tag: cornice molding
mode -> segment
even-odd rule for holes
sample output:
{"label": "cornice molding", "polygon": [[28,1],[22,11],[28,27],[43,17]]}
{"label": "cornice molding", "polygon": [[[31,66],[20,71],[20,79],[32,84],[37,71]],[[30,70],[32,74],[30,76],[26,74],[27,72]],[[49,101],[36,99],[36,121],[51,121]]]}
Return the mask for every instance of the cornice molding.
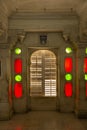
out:
{"label": "cornice molding", "polygon": [[8,18],[11,19],[30,19],[28,20],[35,19],[78,19],[78,16],[76,12],[70,11],[72,12],[68,12],[64,11],[66,12],[40,12],[42,13],[35,12],[37,13],[33,12],[32,13],[28,12],[15,12],[15,14],[14,14]]}

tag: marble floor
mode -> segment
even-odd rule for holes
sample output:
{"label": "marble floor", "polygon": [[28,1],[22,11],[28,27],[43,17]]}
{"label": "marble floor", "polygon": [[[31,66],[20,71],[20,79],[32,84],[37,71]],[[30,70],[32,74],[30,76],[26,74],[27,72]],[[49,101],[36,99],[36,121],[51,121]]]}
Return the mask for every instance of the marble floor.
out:
{"label": "marble floor", "polygon": [[13,116],[11,120],[5,121],[0,121],[0,130],[87,130],[87,119],[79,119],[72,113],[61,113],[54,111],[33,111],[23,114],[18,114]]}

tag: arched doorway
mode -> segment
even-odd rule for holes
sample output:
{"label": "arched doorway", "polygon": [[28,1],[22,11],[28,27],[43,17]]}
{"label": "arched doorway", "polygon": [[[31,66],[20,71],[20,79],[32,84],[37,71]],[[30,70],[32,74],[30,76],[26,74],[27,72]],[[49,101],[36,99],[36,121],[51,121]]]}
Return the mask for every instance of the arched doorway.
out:
{"label": "arched doorway", "polygon": [[39,50],[34,52],[33,52],[30,59],[30,91],[31,105],[31,109],[44,109],[42,110],[46,109],[48,110],[52,109],[56,109],[56,105],[57,89],[57,70],[56,61],[56,57],[54,53],[48,50]]}

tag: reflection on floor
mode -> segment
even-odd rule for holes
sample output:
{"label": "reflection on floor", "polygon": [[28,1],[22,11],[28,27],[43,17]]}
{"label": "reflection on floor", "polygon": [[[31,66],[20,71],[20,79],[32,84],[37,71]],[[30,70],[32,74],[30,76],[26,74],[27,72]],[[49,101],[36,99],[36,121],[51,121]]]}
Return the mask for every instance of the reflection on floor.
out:
{"label": "reflection on floor", "polygon": [[23,114],[14,115],[11,120],[7,121],[0,121],[0,130],[87,130],[87,119],[80,119],[76,118],[76,116],[74,114],[70,113],[60,113],[52,111],[33,111],[31,112],[30,112]]}

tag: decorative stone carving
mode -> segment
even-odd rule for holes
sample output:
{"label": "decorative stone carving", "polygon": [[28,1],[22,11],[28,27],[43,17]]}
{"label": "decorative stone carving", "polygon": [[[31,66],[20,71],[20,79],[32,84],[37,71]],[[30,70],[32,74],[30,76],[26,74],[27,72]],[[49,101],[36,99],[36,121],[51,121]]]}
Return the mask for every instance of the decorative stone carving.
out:
{"label": "decorative stone carving", "polygon": [[18,29],[11,29],[13,30],[8,30],[8,41],[10,45],[10,48],[13,49],[13,47],[17,45],[18,44],[22,44],[24,40],[26,34],[27,33],[23,31],[25,30],[20,29],[16,30]]}
{"label": "decorative stone carving", "polygon": [[21,44],[22,43],[25,37],[25,34],[21,33],[19,34],[17,34],[17,42],[18,40]]}
{"label": "decorative stone carving", "polygon": [[63,38],[66,42],[69,41],[70,41],[70,37],[69,34],[63,34]]}

